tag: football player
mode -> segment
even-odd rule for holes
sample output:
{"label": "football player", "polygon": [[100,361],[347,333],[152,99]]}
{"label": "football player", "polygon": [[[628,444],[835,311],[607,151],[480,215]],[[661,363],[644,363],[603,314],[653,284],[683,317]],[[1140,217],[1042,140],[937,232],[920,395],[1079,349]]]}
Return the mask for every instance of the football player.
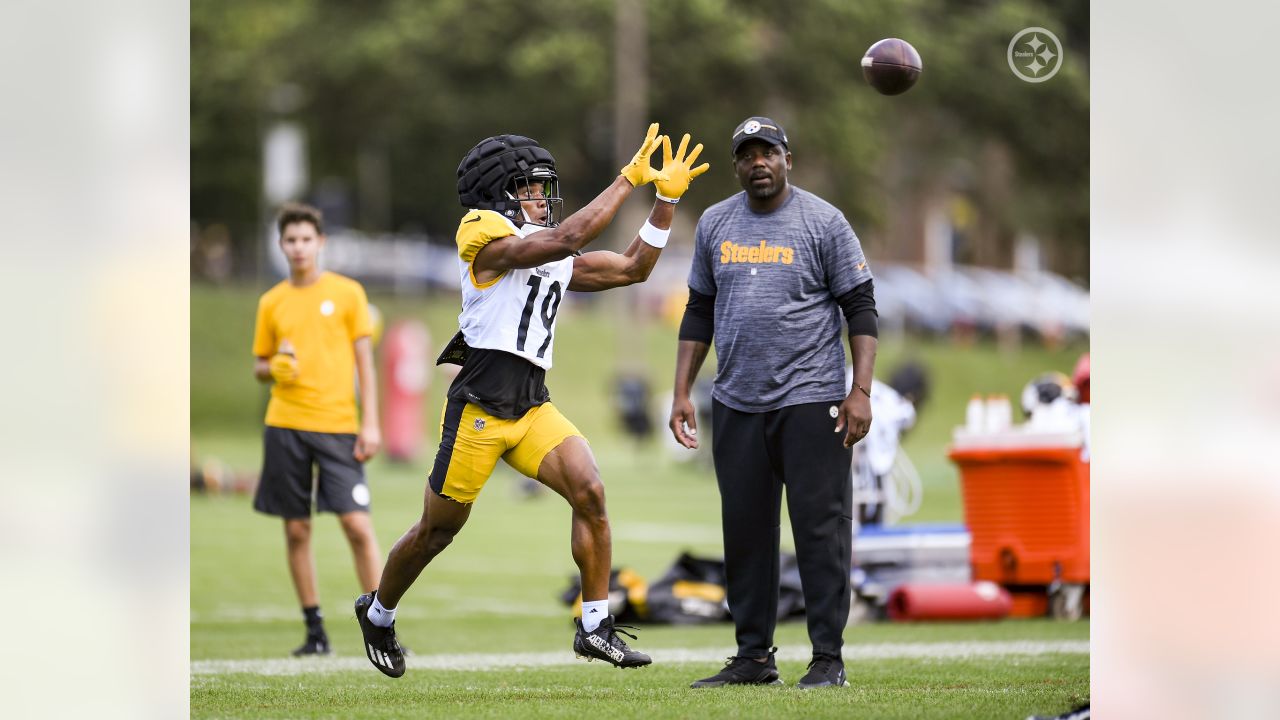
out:
{"label": "football player", "polygon": [[[651,658],[628,647],[609,612],[607,591],[611,565],[611,538],[603,487],[592,451],[580,431],[551,404],[544,376],[551,367],[557,316],[566,290],[599,291],[645,281],[667,241],[676,204],[694,179],[710,166],[692,167],[703,147],[699,144],[686,156],[690,136],[686,134],[673,157],[669,137],[659,136],[657,123],[651,124],[641,148],[616,179],[586,207],[560,221],[561,200],[554,157],[534,140],[516,134],[483,139],[466,154],[457,171],[459,200],[466,209],[456,235],[462,289],[461,329],[436,362],[462,365],[448,392],[441,425],[441,442],[425,495],[423,515],[391,549],[378,590],[358,597],[355,608],[370,661],[384,674],[399,678],[406,669],[394,628],[395,611],[405,592],[432,559],[448,546],[467,520],[475,500],[499,458],[563,496],[572,508],[572,555],[580,570],[584,601],[572,648],[579,657],[602,660],[620,668],[649,665]],[[635,188],[653,181],[658,195],[647,221],[624,252],[579,252],[608,226],[618,209]],[[662,144],[664,164],[660,171],[651,167],[650,155]]]}

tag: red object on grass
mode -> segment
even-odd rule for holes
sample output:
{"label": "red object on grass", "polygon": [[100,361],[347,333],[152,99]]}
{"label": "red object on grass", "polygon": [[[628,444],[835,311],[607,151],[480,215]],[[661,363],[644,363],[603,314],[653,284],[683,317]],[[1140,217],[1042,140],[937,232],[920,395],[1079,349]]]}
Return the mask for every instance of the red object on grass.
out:
{"label": "red object on grass", "polygon": [[382,405],[382,429],[385,452],[388,458],[399,461],[412,461],[418,458],[422,450],[424,434],[423,399],[428,389],[432,365],[429,355],[430,334],[425,325],[417,321],[401,321],[392,326],[385,335],[382,345],[383,366],[381,374],[384,390]]}
{"label": "red object on grass", "polygon": [[1089,390],[1090,382],[1090,358],[1089,353],[1085,352],[1078,360],[1073,372],[1073,383],[1077,389],[1080,404],[1090,404],[1090,394]]}
{"label": "red object on grass", "polygon": [[887,608],[890,619],[897,621],[932,620],[991,620],[1003,618],[1011,612],[1013,602],[1009,592],[992,582],[981,581],[970,584],[904,584],[895,589],[889,597]]}

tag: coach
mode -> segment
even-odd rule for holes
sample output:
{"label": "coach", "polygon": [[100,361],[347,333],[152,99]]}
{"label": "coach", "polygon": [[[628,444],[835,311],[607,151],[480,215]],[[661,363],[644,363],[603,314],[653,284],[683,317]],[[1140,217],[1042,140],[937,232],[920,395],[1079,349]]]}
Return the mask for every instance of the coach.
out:
{"label": "coach", "polygon": [[[713,458],[720,492],[729,607],[736,627],[737,653],[718,674],[692,683],[694,688],[741,684],[779,684],[773,645],[778,600],[780,504],[784,485],[804,592],[813,659],[798,687],[848,686],[841,653],[850,600],[851,528],[851,446],[866,435],[872,420],[869,394],[874,368],[877,326],[872,277],[856,236],[838,208],[787,182],[793,159],[783,127],[767,117],[751,117],[739,125],[732,136],[733,167],[743,191],[706,209],[697,225],[694,257],[688,280],[690,296],[680,331],[670,426],[677,441],[688,448],[697,448],[697,420],[689,393],[714,336],[718,366],[713,389]],[[840,315],[848,324],[854,371],[854,388],[846,394]]]}

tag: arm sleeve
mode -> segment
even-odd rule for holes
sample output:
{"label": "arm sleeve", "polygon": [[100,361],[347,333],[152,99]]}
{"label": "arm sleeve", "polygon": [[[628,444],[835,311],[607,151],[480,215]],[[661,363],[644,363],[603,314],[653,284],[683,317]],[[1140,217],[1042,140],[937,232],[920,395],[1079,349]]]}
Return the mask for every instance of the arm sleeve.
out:
{"label": "arm sleeve", "polygon": [[372,325],[366,292],[360,283],[353,281],[352,293],[353,297],[352,309],[347,318],[349,340],[353,341],[360,338],[372,335]]}
{"label": "arm sleeve", "polygon": [[714,315],[715,299],[714,295],[706,295],[690,288],[689,297],[679,331],[679,340],[690,340],[710,344],[714,334]]}
{"label": "arm sleeve", "polygon": [[878,337],[878,314],[875,304],[873,281],[869,279],[842,295],[835,297],[842,310],[849,328],[849,336],[864,335]]}
{"label": "arm sleeve", "polygon": [[259,300],[256,318],[253,345],[253,353],[255,357],[268,357],[274,355],[277,345],[274,330],[270,320],[269,306],[265,297]]}

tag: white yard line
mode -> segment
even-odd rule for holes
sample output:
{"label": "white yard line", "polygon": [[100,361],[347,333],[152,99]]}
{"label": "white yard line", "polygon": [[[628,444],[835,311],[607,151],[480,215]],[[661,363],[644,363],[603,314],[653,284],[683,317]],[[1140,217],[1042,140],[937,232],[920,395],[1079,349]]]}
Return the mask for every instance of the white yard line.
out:
{"label": "white yard line", "polygon": [[[1051,654],[1089,654],[1089,642],[1081,640],[1054,641],[1009,641],[930,643],[886,643],[846,645],[843,651],[844,659],[849,662],[891,659],[959,659],[979,657],[1028,656]],[[365,656],[288,659],[195,660],[191,664],[192,676],[240,673],[262,675],[292,675],[364,671],[375,671]],[[473,671],[520,667],[546,667],[578,663],[571,650],[560,652],[416,655],[407,658],[408,669]],[[656,663],[715,663],[732,654],[732,648],[653,648],[648,650]],[[777,659],[785,661],[806,661],[811,658],[805,648],[788,648],[777,652]]]}
{"label": "white yard line", "polygon": [[[497,617],[563,617],[567,610],[557,605],[546,605],[513,607],[511,602],[500,600],[467,599],[464,607],[439,603],[425,607],[421,605],[398,609],[397,618],[432,620],[461,618],[476,615],[491,615]],[[274,623],[283,621],[294,622],[300,616],[297,606],[240,606],[224,605],[207,612],[192,611],[191,624],[214,623]],[[455,598],[438,594],[432,597],[437,600],[451,600]],[[347,620],[352,617],[349,607],[343,611]]]}

